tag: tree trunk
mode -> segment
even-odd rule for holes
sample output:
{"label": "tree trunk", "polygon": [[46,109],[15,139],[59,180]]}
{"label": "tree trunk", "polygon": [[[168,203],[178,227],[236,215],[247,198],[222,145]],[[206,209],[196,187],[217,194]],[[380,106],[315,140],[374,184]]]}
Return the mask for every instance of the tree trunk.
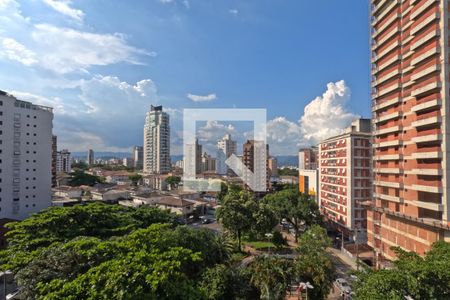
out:
{"label": "tree trunk", "polygon": [[239,230],[237,231],[238,241],[238,250],[241,251],[241,231]]}

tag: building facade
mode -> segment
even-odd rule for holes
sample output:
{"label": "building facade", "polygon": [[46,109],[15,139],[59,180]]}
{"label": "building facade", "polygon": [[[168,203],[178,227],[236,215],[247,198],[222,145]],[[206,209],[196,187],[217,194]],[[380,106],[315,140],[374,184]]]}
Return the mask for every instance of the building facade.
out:
{"label": "building facade", "polygon": [[57,154],[57,164],[56,169],[59,174],[59,172],[70,173],[71,171],[71,153],[66,149],[61,150],[63,151],[58,151]]}
{"label": "building facade", "polygon": [[154,106],[152,105],[150,110],[146,116],[144,128],[143,165],[143,171],[147,174],[166,174],[171,171],[170,148],[170,132],[169,115],[163,111],[163,106]]}
{"label": "building facade", "polygon": [[298,153],[299,161],[299,169],[302,170],[313,170],[317,169],[318,165],[317,160],[318,151],[317,147],[313,147],[309,148],[303,148],[299,150],[299,155]]}
{"label": "building facade", "polygon": [[212,157],[208,154],[205,151],[202,155],[201,159],[202,161],[202,172],[215,172],[216,170],[216,159]]}
{"label": "building facade", "polygon": [[87,164],[90,166],[96,163],[95,162],[94,150],[90,149],[88,150],[87,159]]}
{"label": "building facade", "polygon": [[143,168],[143,147],[141,146],[134,146],[132,152],[133,165],[135,169],[139,170]]}
{"label": "building facade", "polygon": [[218,141],[217,146],[217,173],[222,175],[226,175],[226,174],[230,175],[232,172],[228,167],[225,162],[232,154],[237,154],[237,142],[231,139],[231,135],[227,134],[222,139]]}
{"label": "building facade", "polygon": [[[269,153],[269,145],[267,144],[263,147],[263,142],[252,140],[247,140],[243,145],[243,150],[242,161],[245,166],[254,174],[250,178],[245,172],[243,174],[245,182],[250,182],[252,177],[256,182],[261,182],[265,181],[265,189],[269,191],[271,187],[270,180],[270,172],[268,167]],[[262,172],[256,171],[254,170],[262,170]],[[257,143],[261,143],[260,147]],[[265,159],[257,159],[262,157]]]}
{"label": "building facade", "polygon": [[52,187],[56,187],[57,185],[57,137],[58,136],[54,135],[52,137]]}
{"label": "building facade", "polygon": [[300,169],[299,172],[299,177],[298,181],[299,185],[299,192],[306,194],[307,194],[313,197],[318,201],[319,195],[318,175],[319,173],[317,169],[315,170],[310,170]]}
{"label": "building facade", "polygon": [[320,192],[319,203],[321,211],[331,227],[340,232],[350,240],[354,240],[356,235],[358,235],[358,240],[364,240],[366,235],[367,221],[367,214],[363,204],[371,200],[372,195],[371,162],[371,142],[370,119],[360,119],[353,122],[351,127],[346,130],[345,133],[325,140],[319,145],[319,172]]}
{"label": "building facade", "polygon": [[278,166],[276,157],[271,156],[268,160],[268,167],[270,174],[271,177],[278,177]]}
{"label": "building facade", "polygon": [[51,108],[37,105],[20,100],[0,90],[0,171],[0,219],[6,218],[13,219],[23,219],[51,205],[52,167],[52,127],[53,113]]}
{"label": "building facade", "polygon": [[427,0],[389,1],[374,0],[371,5],[372,49],[372,102],[374,133],[374,188],[375,192],[371,210],[368,215],[369,236],[368,243],[374,248],[377,265],[382,266],[385,261],[395,259],[395,254],[390,248],[395,245],[422,255],[431,248],[432,243],[441,240],[450,240],[449,203],[450,174],[448,145],[450,141],[449,128],[450,122],[447,118],[449,107],[449,0],[435,1]]}

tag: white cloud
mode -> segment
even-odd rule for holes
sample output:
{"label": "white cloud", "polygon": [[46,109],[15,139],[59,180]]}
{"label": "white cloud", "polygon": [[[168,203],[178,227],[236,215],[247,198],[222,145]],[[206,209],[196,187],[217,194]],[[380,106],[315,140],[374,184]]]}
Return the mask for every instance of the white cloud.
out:
{"label": "white cloud", "polygon": [[358,116],[347,110],[346,106],[351,94],[349,87],[347,87],[344,80],[327,84],[327,89],[322,96],[318,96],[307,105],[304,109],[304,115],[300,118],[300,123],[304,137],[308,141],[315,143],[334,135],[340,134],[342,130],[350,125],[351,121],[358,117]]}
{"label": "white cloud", "polygon": [[293,122],[288,120],[284,117],[278,117],[274,119],[267,122],[267,142],[270,147],[269,151],[274,154],[281,155],[286,155],[295,153],[302,143],[302,136],[301,129],[298,123]]}
{"label": "white cloud", "polygon": [[233,136],[237,135],[236,128],[231,124],[225,124],[221,122],[215,121],[207,121],[205,126],[198,128],[196,135],[200,142],[207,142],[216,143],[220,139],[226,134],[229,134]]}
{"label": "white cloud", "polygon": [[42,0],[44,3],[56,11],[73,19],[79,22],[82,22],[84,15],[84,14],[81,10],[72,8],[70,7],[71,1],[67,0]]}
{"label": "white cloud", "polygon": [[38,61],[34,52],[28,49],[22,44],[11,38],[3,38],[1,45],[0,51],[0,55],[6,56],[8,59],[12,60],[17,61],[27,66],[37,63]]}
{"label": "white cloud", "polygon": [[46,24],[39,24],[34,26],[32,37],[38,49],[38,53],[41,58],[41,65],[45,68],[52,70],[58,73],[66,73],[78,70],[86,69],[93,65],[102,66],[123,62],[127,62],[133,64],[141,64],[137,57],[139,55],[146,55],[155,56],[155,53],[149,52],[127,45],[123,35],[117,34],[101,34],[84,32],[66,28],[61,28]]}
{"label": "white cloud", "polygon": [[8,92],[18,99],[31,102],[34,104],[46,106],[54,108],[53,109],[53,113],[61,115],[70,114],[70,110],[68,111],[65,109],[64,104],[61,98],[57,97],[49,98],[34,94],[27,92],[18,91],[12,90],[13,91],[8,91]]}
{"label": "white cloud", "polygon": [[236,9],[229,9],[229,13],[236,16],[237,15],[239,14],[239,11]]}
{"label": "white cloud", "polygon": [[[62,74],[73,72],[89,74],[88,70],[92,66],[103,66],[120,63],[141,64],[143,56],[156,56],[156,53],[137,48],[129,45],[124,35],[119,33],[110,34],[106,33],[96,33],[60,27],[48,24],[33,24],[32,20],[23,16],[18,3],[12,0],[7,1],[3,0],[0,4],[0,50],[1,58],[20,61],[25,65],[34,67],[38,66]],[[5,39],[8,43],[6,48],[2,43]],[[28,56],[18,56],[19,53]],[[62,1],[67,4],[67,1]]]}
{"label": "white cloud", "polygon": [[191,100],[195,102],[206,102],[216,100],[217,98],[216,94],[201,95],[197,95],[189,93],[185,96]]}
{"label": "white cloud", "polygon": [[345,128],[349,126],[352,121],[359,117],[347,109],[345,105],[350,98],[350,90],[346,85],[344,80],[327,84],[327,90],[321,95],[312,100],[309,104],[305,106],[303,114],[297,123],[290,121],[283,117],[278,117],[268,122],[267,126],[268,142],[271,148],[271,153],[281,155],[296,154],[299,147],[314,145],[329,137],[342,133]]}

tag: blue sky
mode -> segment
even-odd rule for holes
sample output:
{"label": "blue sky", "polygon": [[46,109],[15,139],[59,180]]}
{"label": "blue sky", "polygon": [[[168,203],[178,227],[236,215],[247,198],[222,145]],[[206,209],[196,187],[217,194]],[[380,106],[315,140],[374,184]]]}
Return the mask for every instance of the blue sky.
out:
{"label": "blue sky", "polygon": [[[368,3],[358,0],[241,0],[237,1],[205,0],[164,0],[130,1],[82,0],[78,1],[48,0],[0,0],[0,89],[7,90],[20,98],[55,107],[54,132],[59,136],[59,147],[77,151],[89,149],[120,151],[142,143],[142,129],[145,112],[151,104],[161,104],[171,113],[173,154],[180,153],[182,108],[266,108],[269,121],[268,128],[270,146],[274,154],[295,154],[298,147],[316,143],[322,139],[338,132],[356,117],[370,115],[369,90],[369,50]],[[227,132],[228,124],[214,123],[201,132],[209,131],[208,138],[214,139]]]}

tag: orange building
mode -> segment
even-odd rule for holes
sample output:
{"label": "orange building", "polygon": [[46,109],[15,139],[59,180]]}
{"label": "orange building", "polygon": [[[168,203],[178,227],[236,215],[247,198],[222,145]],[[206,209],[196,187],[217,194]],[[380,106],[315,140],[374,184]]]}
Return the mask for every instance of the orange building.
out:
{"label": "orange building", "polygon": [[449,205],[449,162],[450,154],[447,146],[450,141],[449,130],[450,121],[446,118],[449,106],[449,0],[372,0],[371,10],[372,42],[372,85],[374,136],[373,146],[374,152],[374,198],[371,210],[368,214],[368,243],[374,248],[377,265],[382,266],[386,261],[396,258],[390,246],[399,246],[407,250],[411,250],[423,255],[431,246],[433,242],[440,240],[450,240]]}

